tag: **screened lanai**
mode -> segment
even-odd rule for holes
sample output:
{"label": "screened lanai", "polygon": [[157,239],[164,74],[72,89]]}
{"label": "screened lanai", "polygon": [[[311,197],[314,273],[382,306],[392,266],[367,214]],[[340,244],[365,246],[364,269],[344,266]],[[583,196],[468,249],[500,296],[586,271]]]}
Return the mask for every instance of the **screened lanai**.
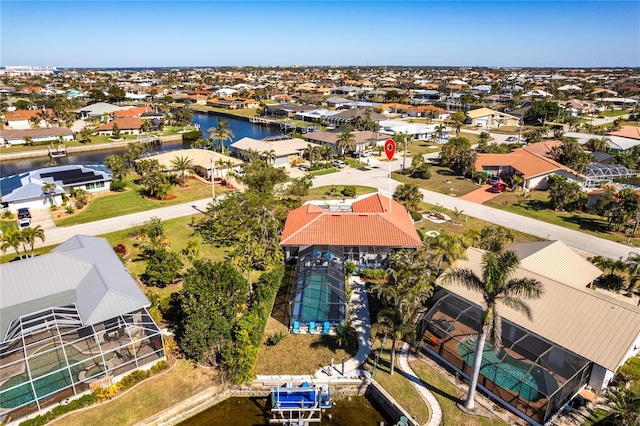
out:
{"label": "screened lanai", "polygon": [[[496,397],[538,424],[543,424],[555,414],[562,406],[588,383],[592,363],[584,358],[544,339],[504,319],[502,319],[502,347],[496,353],[487,344],[483,351],[483,360],[480,372],[479,384]],[[432,300],[422,322],[424,347],[434,352],[459,371],[469,377],[475,352],[475,337],[480,324],[481,310],[460,297],[445,290],[439,290]]]}
{"label": "screened lanai", "polygon": [[289,300],[291,324],[292,330],[296,332],[302,327],[307,327],[311,328],[320,327],[324,330],[337,324],[346,319],[346,307],[347,303],[342,249],[332,246],[311,246],[299,252]]}
{"label": "screened lanai", "polygon": [[637,173],[632,170],[620,165],[616,165],[601,163],[592,163],[587,165],[585,184],[584,183],[585,189],[590,189],[602,187],[605,183],[615,182],[618,178],[625,178],[637,176]]}
{"label": "screened lanai", "polygon": [[92,389],[94,383],[108,384],[111,379],[125,374],[134,369],[150,365],[165,357],[160,331],[146,310],[142,308],[93,325],[83,325],[75,305],[51,308],[20,317],[9,324],[5,338],[0,345],[0,422],[4,423]]}

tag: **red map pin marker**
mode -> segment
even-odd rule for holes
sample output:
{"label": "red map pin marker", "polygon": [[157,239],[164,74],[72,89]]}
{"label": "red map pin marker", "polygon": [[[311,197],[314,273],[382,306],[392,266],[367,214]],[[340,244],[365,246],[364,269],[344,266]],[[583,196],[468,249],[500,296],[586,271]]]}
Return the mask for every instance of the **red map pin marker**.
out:
{"label": "red map pin marker", "polygon": [[387,157],[390,162],[392,160],[396,150],[396,145],[394,141],[395,140],[389,139],[385,142],[384,149]]}

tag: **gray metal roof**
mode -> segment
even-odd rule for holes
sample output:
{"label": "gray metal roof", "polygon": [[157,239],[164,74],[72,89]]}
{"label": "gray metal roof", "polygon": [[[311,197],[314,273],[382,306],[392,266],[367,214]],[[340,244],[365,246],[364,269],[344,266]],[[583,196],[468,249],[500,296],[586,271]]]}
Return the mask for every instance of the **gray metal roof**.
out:
{"label": "gray metal roof", "polygon": [[149,305],[150,303],[105,239],[81,235],[77,235],[57,247],[49,254],[6,264],[0,266],[0,334],[4,336],[10,322],[24,315],[51,307],[75,305],[83,324],[94,324]]}

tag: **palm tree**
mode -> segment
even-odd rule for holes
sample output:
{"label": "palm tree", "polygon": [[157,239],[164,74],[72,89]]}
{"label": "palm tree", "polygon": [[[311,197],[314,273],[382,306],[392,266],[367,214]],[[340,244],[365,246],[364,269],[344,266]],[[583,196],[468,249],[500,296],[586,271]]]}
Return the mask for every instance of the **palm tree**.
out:
{"label": "palm tree", "polygon": [[356,146],[356,142],[355,137],[349,130],[345,130],[341,132],[339,137],[336,143],[336,147],[341,150],[341,153],[343,156],[346,150],[354,150]]}
{"label": "palm tree", "polygon": [[262,152],[261,156],[268,164],[272,164],[275,162],[276,156],[275,150],[271,149],[272,150],[266,150]]}
{"label": "palm tree", "polygon": [[604,137],[600,138],[590,138],[584,146],[591,151],[597,152],[601,152],[605,153],[609,152],[610,146],[612,142],[610,138]]}
{"label": "palm tree", "polygon": [[[29,257],[33,257],[34,248],[36,239],[40,239],[43,243],[45,240],[45,236],[44,229],[39,224],[34,227],[29,227],[25,228],[21,231],[23,239],[23,248],[25,243],[30,246],[30,253]],[[26,255],[26,248],[25,253]]]}
{"label": "palm tree", "polygon": [[640,254],[632,252],[630,252],[625,262],[629,276],[629,285],[628,290],[631,291],[635,287],[636,283],[640,281]]}
{"label": "palm tree", "polygon": [[23,258],[20,252],[20,247],[24,238],[22,232],[16,229],[7,232],[3,234],[0,245],[0,249],[2,250],[3,254],[6,253],[7,249],[11,247],[21,259]]}
{"label": "palm tree", "polygon": [[181,172],[181,181],[184,186],[185,180],[185,173],[193,168],[194,164],[193,160],[188,157],[184,156],[177,156],[171,160],[171,164],[174,170]]}
{"label": "palm tree", "polygon": [[606,418],[614,421],[616,425],[627,426],[636,426],[640,425],[640,387],[636,386],[627,387],[621,384],[619,387],[610,389],[605,396],[606,402],[612,409],[612,415]]}
{"label": "palm tree", "polygon": [[346,345],[350,345],[356,337],[357,335],[353,322],[349,319],[345,320],[347,321],[342,322],[336,326],[336,342],[338,346],[343,347]]}
{"label": "palm tree", "polygon": [[466,259],[465,250],[467,248],[464,243],[464,238],[460,236],[447,234],[446,232],[443,232],[435,238],[430,239],[429,244],[434,254],[438,260],[436,268],[438,274],[440,273],[444,260],[451,266],[457,259]]}
{"label": "palm tree", "polygon": [[501,346],[501,317],[498,311],[498,303],[500,302],[506,306],[525,315],[528,319],[532,320],[531,307],[524,301],[539,298],[543,295],[543,284],[532,278],[514,278],[520,262],[515,251],[505,251],[498,253],[488,252],[484,254],[482,262],[482,276],[480,277],[469,268],[454,268],[445,273],[442,280],[443,284],[457,284],[480,293],[484,301],[484,311],[481,318],[478,338],[477,338],[469,391],[464,407],[469,410],[473,410],[475,402],[474,398],[483,357],[485,342],[489,339],[489,344],[497,353]]}
{"label": "palm tree", "polygon": [[395,354],[396,342],[406,337],[412,337],[415,333],[412,327],[406,323],[400,311],[395,308],[392,307],[381,310],[378,314],[377,321],[381,328],[387,333],[391,335],[392,339],[391,350],[390,375],[394,375],[395,359]]}
{"label": "palm tree", "polygon": [[49,198],[50,202],[51,205],[55,205],[55,199],[53,194],[55,194],[57,187],[55,183],[49,182],[44,182],[41,188],[42,194]]}
{"label": "palm tree", "polygon": [[412,212],[417,210],[418,205],[423,199],[423,195],[417,186],[413,184],[400,184],[396,189],[393,195],[393,199],[403,205],[408,211]]}
{"label": "palm tree", "polygon": [[212,127],[207,130],[210,132],[209,140],[213,141],[217,141],[220,145],[221,151],[224,155],[224,145],[225,141],[232,141],[235,136],[231,129],[228,127],[229,123],[218,118],[217,123],[218,127]]}

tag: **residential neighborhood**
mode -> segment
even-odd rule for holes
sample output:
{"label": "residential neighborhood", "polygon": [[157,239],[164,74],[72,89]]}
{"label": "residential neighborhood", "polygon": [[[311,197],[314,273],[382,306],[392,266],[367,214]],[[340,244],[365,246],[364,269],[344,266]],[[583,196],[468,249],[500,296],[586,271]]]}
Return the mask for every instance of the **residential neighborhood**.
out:
{"label": "residential neighborhood", "polygon": [[638,5],[632,2],[312,2],[9,2],[3,5],[0,97],[0,425],[233,425],[548,426],[640,425],[640,75]]}

